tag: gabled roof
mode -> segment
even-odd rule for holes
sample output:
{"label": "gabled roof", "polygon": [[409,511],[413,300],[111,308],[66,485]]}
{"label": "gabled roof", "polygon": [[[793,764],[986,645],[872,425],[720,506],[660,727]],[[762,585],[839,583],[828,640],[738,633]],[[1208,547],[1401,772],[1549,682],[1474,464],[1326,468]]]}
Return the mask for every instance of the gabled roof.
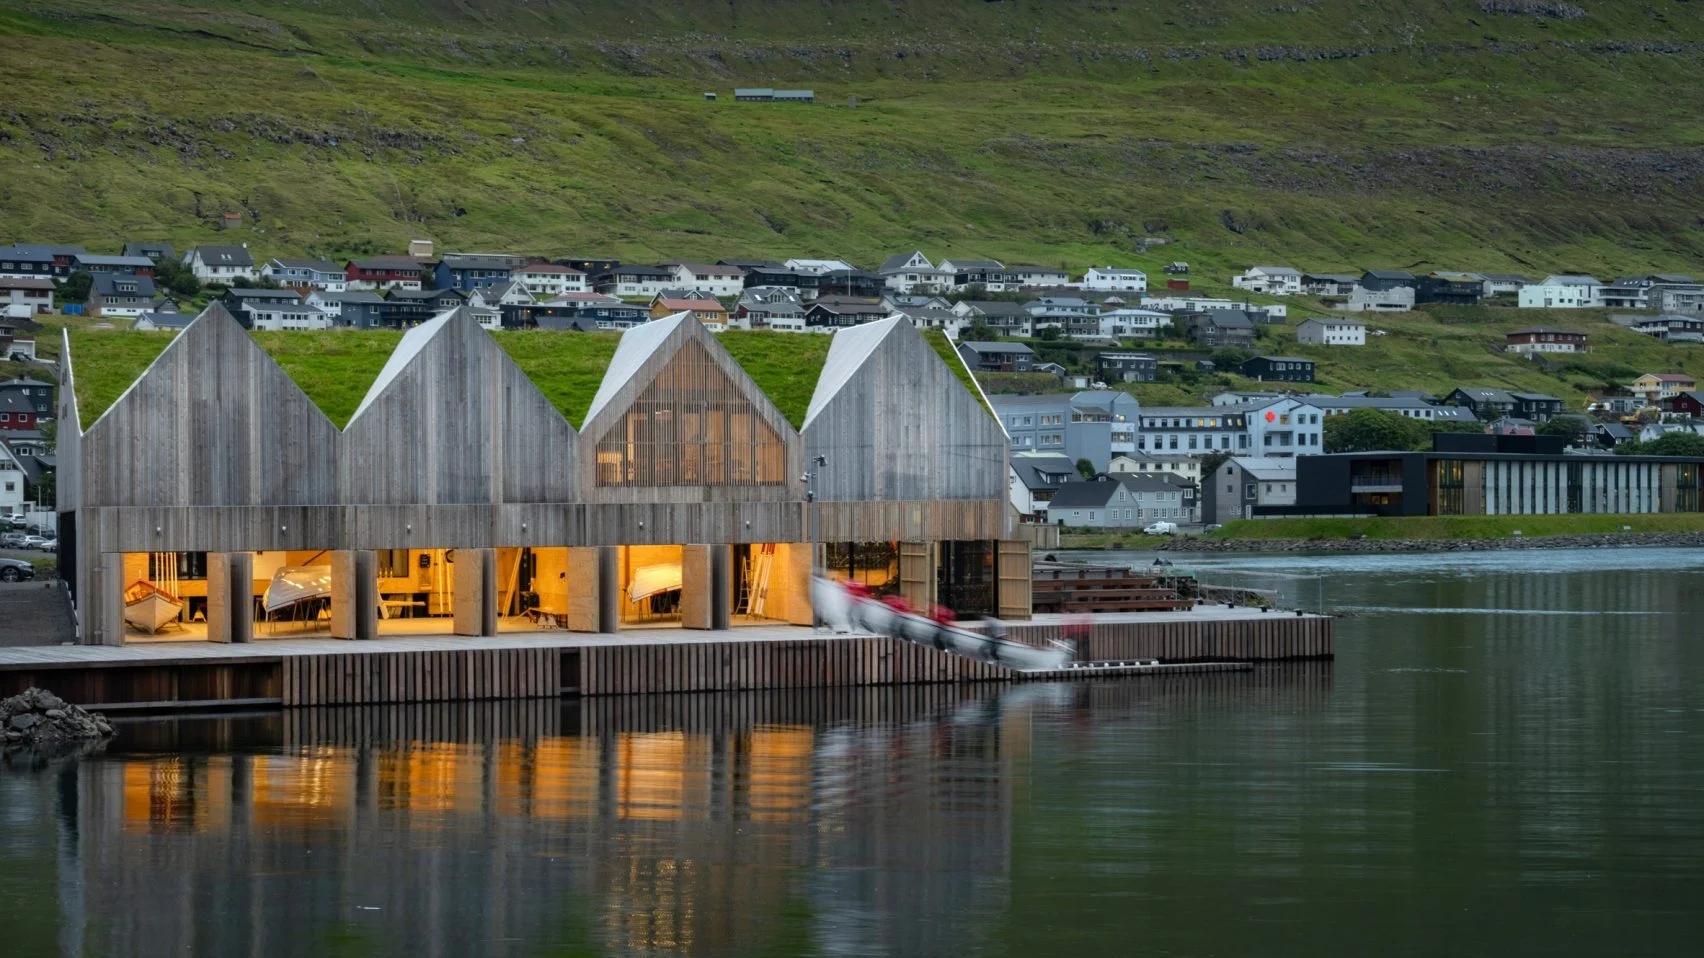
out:
{"label": "gabled roof", "polygon": [[1644,378],[1648,377],[1653,378],[1660,382],[1673,382],[1677,383],[1684,382],[1697,382],[1696,378],[1686,374],[1666,373],[1647,373],[1639,378]]}
{"label": "gabled roof", "polygon": [[1029,314],[1022,304],[1002,301],[965,301],[965,305],[975,312],[987,317],[997,317],[1021,319],[1029,319]]}
{"label": "gabled roof", "polygon": [[239,301],[250,300],[299,300],[301,296],[293,289],[288,289],[248,287],[233,287],[226,291],[223,297]]}
{"label": "gabled roof", "polygon": [[155,265],[153,260],[145,256],[137,256],[123,255],[117,256],[84,254],[75,257],[75,261],[85,266],[98,266],[141,269],[152,269]]}
{"label": "gabled roof", "polygon": [[973,342],[967,341],[959,344],[963,348],[967,348],[979,354],[999,354],[1034,355],[1033,350],[1027,345],[1019,343],[995,342]]}
{"label": "gabled roof", "polygon": [[419,260],[412,257],[395,255],[378,256],[355,259],[349,261],[355,268],[363,270],[408,271],[419,272],[424,269],[424,264]]}
{"label": "gabled roof", "polygon": [[1315,364],[1315,360],[1302,357],[1278,355],[1280,356],[1261,355],[1261,356],[1252,357],[1249,361],[1285,362]]}
{"label": "gabled roof", "polygon": [[440,261],[449,269],[513,270],[517,268],[520,257],[504,254],[472,253],[444,253]]}
{"label": "gabled roof", "polygon": [[668,295],[668,290],[653,299],[652,306],[660,305],[667,309],[678,311],[725,312],[719,301],[712,297],[702,296]]}
{"label": "gabled roof", "polygon": [[933,268],[932,264],[920,250],[916,250],[906,253],[896,254],[887,258],[879,267],[878,272],[890,272],[904,270],[913,258],[922,257],[925,264],[924,268]]}
{"label": "gabled roof", "polygon": [[1589,275],[1577,274],[1554,274],[1546,277],[1540,285],[1551,286],[1602,286],[1601,281]]}
{"label": "gabled roof", "polygon": [[1292,481],[1296,479],[1296,457],[1233,457],[1232,461],[1251,476],[1262,481]]}
{"label": "gabled roof", "polygon": [[518,272],[569,276],[570,275],[585,275],[582,271],[568,266],[546,262],[540,263],[531,263],[519,268]]}
{"label": "gabled roof", "polygon": [[1509,404],[1515,402],[1512,394],[1505,390],[1492,387],[1458,387],[1456,391],[1476,401]]}
{"label": "gabled roof", "polygon": [[1264,266],[1257,265],[1249,268],[1249,272],[1253,273],[1257,272],[1269,276],[1294,276],[1298,277],[1302,275],[1299,270],[1290,267]]}
{"label": "gabled roof", "polygon": [[268,262],[287,269],[303,269],[317,272],[342,274],[345,269],[334,262],[329,260],[317,259],[274,258]]}
{"label": "gabled roof", "polygon": [[1588,334],[1582,331],[1540,326],[1531,326],[1512,330],[1506,335],[1511,336],[1520,335],[1551,334],[1586,337]]}
{"label": "gabled roof", "polygon": [[[152,278],[144,275],[123,275],[107,273],[98,273],[91,277],[91,291],[104,297],[120,296],[131,297],[145,297],[151,299],[157,294]],[[134,289],[120,293],[117,289],[119,283],[133,285]]]}
{"label": "gabled roof", "polygon": [[711,264],[683,261],[659,264],[663,267],[672,267],[684,270],[696,277],[704,277],[708,276],[728,278],[736,278],[743,275],[743,270],[739,267],[726,264]]}
{"label": "gabled roof", "polygon": [[1091,480],[1078,480],[1059,485],[1047,507],[1048,511],[1066,509],[1104,509],[1116,493],[1124,488],[1119,480],[1110,477]]}
{"label": "gabled roof", "polygon": [[1413,274],[1403,270],[1381,269],[1366,270],[1365,275],[1378,279],[1395,280],[1410,280],[1416,278]]}
{"label": "gabled roof", "polygon": [[209,245],[195,247],[192,253],[198,255],[202,262],[209,266],[252,267],[253,259],[248,249],[238,245]]}

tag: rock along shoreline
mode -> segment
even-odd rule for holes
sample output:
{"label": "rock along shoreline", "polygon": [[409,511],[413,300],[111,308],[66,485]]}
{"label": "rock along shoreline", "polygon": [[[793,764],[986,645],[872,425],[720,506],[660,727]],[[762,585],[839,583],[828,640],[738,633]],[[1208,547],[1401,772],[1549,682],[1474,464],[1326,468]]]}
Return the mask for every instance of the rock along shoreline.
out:
{"label": "rock along shoreline", "polygon": [[1331,552],[1350,554],[1418,553],[1626,547],[1704,547],[1704,532],[1675,533],[1621,533],[1509,537],[1489,539],[1237,539],[1173,538],[1157,545],[1159,551],[1205,553],[1264,553]]}
{"label": "rock along shoreline", "polygon": [[105,741],[115,734],[113,727],[103,714],[88,712],[78,706],[67,703],[52,693],[38,688],[30,688],[15,696],[0,700],[0,751],[16,748],[28,748],[44,751],[54,751],[85,744]]}

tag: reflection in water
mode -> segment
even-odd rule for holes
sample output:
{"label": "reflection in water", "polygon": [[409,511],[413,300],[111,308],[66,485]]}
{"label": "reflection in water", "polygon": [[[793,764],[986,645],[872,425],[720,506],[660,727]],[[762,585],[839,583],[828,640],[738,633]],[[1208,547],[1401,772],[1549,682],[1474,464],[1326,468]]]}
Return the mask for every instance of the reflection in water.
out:
{"label": "reflection in water", "polygon": [[[958,955],[1691,954],[1704,919],[1696,895],[1704,869],[1704,643],[1697,642],[1703,555],[1598,551],[1445,564],[1428,557],[1336,568],[1316,558],[1336,603],[1365,610],[1339,623],[1337,661],[1230,674],[981,689],[913,688],[357,709],[126,724],[120,753],[43,767],[0,766],[0,919],[7,955],[305,955],[832,954]],[[1659,614],[1505,615],[1493,610]]]}

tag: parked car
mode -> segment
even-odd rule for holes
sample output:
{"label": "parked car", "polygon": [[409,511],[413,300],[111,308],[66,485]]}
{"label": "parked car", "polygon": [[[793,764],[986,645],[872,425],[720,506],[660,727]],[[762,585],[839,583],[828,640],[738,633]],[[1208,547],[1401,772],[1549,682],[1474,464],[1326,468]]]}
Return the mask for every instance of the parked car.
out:
{"label": "parked car", "polygon": [[56,536],[46,536],[40,547],[43,551],[52,552],[57,552],[58,546],[58,541]]}
{"label": "parked car", "polygon": [[1158,521],[1144,528],[1144,533],[1148,535],[1172,535],[1176,533],[1178,528],[1176,523],[1165,521]]}
{"label": "parked car", "polygon": [[0,558],[0,581],[9,582],[16,582],[32,579],[35,574],[34,567],[27,561],[9,558]]}
{"label": "parked car", "polygon": [[8,532],[4,533],[0,533],[0,548],[21,548],[26,535],[24,532]]}
{"label": "parked car", "polygon": [[39,535],[25,535],[19,547],[25,549],[41,549],[47,539]]}

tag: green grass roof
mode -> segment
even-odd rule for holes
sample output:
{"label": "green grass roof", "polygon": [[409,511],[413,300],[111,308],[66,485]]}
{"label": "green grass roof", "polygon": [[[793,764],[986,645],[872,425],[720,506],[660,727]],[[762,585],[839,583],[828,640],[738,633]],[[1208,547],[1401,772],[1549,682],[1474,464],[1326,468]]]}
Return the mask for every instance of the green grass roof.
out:
{"label": "green grass roof", "polygon": [[253,333],[255,340],[339,428],[345,427],[400,340],[401,333],[376,330],[365,331],[342,330],[331,332],[283,331]]}
{"label": "green grass roof", "polygon": [[165,331],[150,332],[146,331],[70,329],[69,335],[73,357],[73,366],[80,424],[85,429],[99,418],[164,350],[176,334]]}
{"label": "green grass roof", "polygon": [[586,413],[620,341],[619,333],[575,333],[529,330],[494,333],[495,340],[546,397],[576,429],[581,428]]}
{"label": "green grass roof", "polygon": [[[397,332],[344,330],[331,332],[255,332],[254,339],[340,429],[348,422],[400,339]],[[495,332],[494,340],[575,428],[579,428],[621,339],[617,333],[564,333],[540,331]],[[734,331],[717,338],[782,413],[796,426],[802,423],[831,342],[831,337],[783,333]],[[72,330],[71,338],[82,424],[86,427],[108,408],[167,346],[175,333],[114,330]]]}
{"label": "green grass roof", "polygon": [[801,427],[832,342],[832,336],[761,331],[731,331],[717,335],[717,339],[771,400],[780,412],[797,428]]}

